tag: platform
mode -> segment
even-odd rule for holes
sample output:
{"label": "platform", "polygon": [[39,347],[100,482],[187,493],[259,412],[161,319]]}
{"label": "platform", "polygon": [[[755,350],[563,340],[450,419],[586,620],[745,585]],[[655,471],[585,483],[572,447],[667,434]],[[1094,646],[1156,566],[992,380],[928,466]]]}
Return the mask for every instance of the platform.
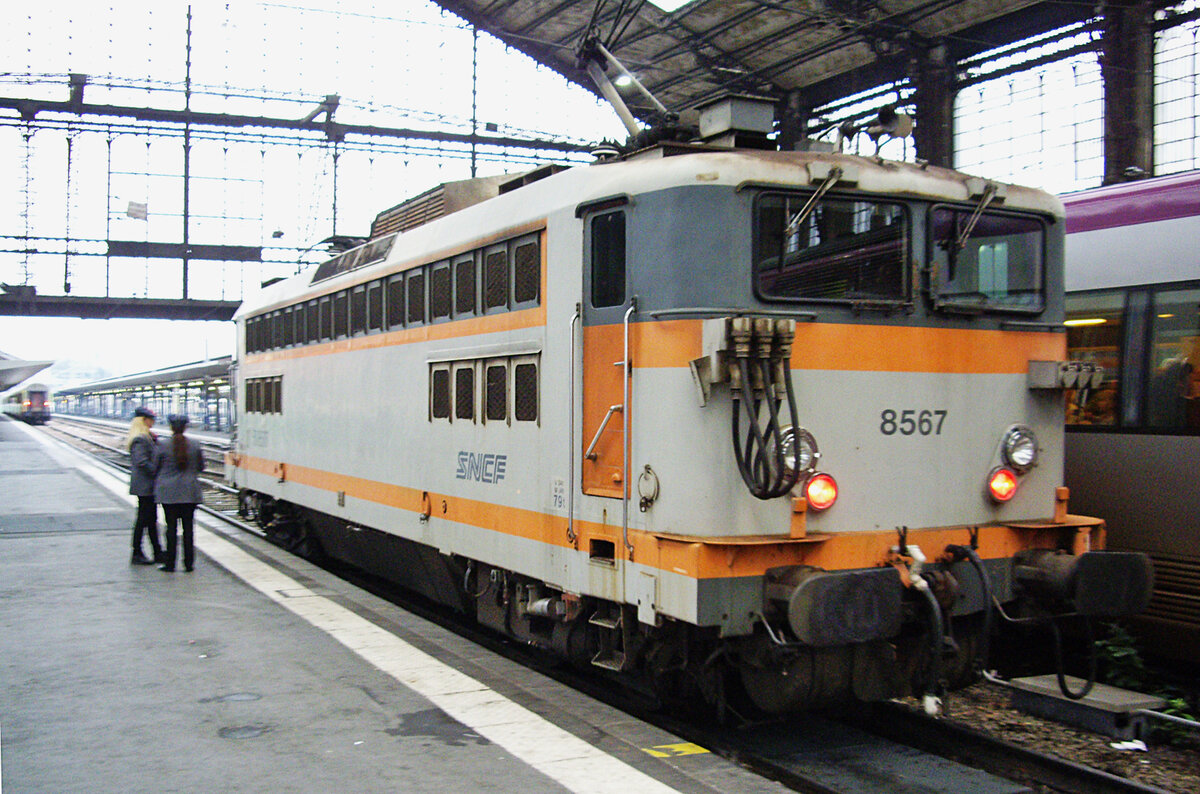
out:
{"label": "platform", "polygon": [[246,533],[225,534],[217,520],[198,514],[196,571],[169,574],[128,563],[133,504],[122,479],[41,433],[14,421],[0,421],[0,788],[12,792],[463,792],[781,792],[783,787],[557,683],[389,604]]}

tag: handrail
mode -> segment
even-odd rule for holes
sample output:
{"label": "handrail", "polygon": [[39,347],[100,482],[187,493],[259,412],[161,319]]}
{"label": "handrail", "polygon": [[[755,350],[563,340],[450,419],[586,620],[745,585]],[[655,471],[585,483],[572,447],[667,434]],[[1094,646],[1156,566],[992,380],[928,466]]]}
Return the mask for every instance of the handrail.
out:
{"label": "handrail", "polygon": [[586,452],[584,457],[589,460],[596,460],[597,456],[594,451],[601,435],[605,429],[614,412],[623,412],[624,404],[615,404],[610,406]]}
{"label": "handrail", "polygon": [[622,487],[622,535],[625,547],[631,561],[633,557],[633,547],[628,540],[629,516],[629,501],[630,493],[628,476],[630,465],[630,428],[632,411],[630,402],[631,376],[630,343],[630,318],[637,309],[638,298],[635,294],[631,299],[630,304],[624,315],[624,356],[622,364],[623,380],[623,454]]}
{"label": "handrail", "polygon": [[730,316],[735,317],[774,317],[790,319],[794,319],[798,322],[815,320],[817,316],[815,312],[725,307],[681,307],[649,311],[650,316],[656,319],[664,318],[683,317],[713,318]]}
{"label": "handrail", "polygon": [[574,461],[575,437],[575,405],[576,395],[575,384],[576,362],[576,327],[581,317],[581,303],[577,302],[574,314],[570,320],[569,345],[569,393],[568,452],[567,501],[568,513],[567,538],[574,545],[577,541],[573,523],[574,509],[575,467]]}

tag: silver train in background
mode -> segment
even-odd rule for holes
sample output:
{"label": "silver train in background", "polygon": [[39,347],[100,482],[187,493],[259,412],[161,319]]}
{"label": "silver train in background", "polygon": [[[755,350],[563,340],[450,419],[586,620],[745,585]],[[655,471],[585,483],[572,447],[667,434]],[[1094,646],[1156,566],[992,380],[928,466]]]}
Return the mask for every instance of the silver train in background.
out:
{"label": "silver train in background", "polygon": [[1105,377],[1099,386],[1072,390],[1068,401],[1065,480],[1070,486],[1074,505],[1106,517],[1111,548],[1146,552],[1153,560],[1156,574],[1153,598],[1136,624],[1151,651],[1190,662],[1200,657],[1200,289],[1200,171],[1095,189],[1066,196],[1066,309],[1069,357],[1102,366]]}
{"label": "silver train in background", "polygon": [[1104,521],[1070,513],[1062,468],[1064,387],[1102,374],[1067,362],[1063,319],[1063,207],[1053,195],[923,165],[831,153],[773,151],[766,136],[747,129],[714,132],[744,148],[665,142],[580,167],[447,184],[380,214],[364,244],[247,299],[238,314],[237,390],[241,418],[226,474],[242,493],[243,512],[301,553],[329,554],[406,585],[506,634],[653,689],[665,699],[780,712],[840,701],[925,692],[931,709],[941,691],[973,680],[997,615],[1118,615],[1141,609],[1153,576],[1144,554],[1104,552]]}
{"label": "silver train in background", "polygon": [[4,395],[1,402],[4,415],[35,425],[48,423],[52,415],[52,401],[50,389],[45,384],[37,383],[31,383],[17,391]]}

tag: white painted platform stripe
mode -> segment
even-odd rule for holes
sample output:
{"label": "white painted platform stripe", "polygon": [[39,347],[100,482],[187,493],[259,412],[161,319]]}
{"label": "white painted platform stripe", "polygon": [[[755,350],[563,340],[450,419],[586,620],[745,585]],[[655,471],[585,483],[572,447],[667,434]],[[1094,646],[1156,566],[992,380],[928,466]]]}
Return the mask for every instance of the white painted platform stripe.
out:
{"label": "white painted platform stripe", "polygon": [[[197,513],[195,543],[200,551],[250,586],[329,635],[368,662],[431,701],[445,713],[571,791],[583,794],[667,794],[676,790],[595,747],[459,671],[434,658],[364,618],[301,585],[293,579],[203,527],[214,520]],[[79,456],[75,468],[132,505],[136,501],[126,493],[129,485]]]}
{"label": "white painted platform stripe", "polygon": [[441,662],[367,620],[323,596],[309,592],[292,579],[225,540],[197,526],[196,544],[206,555],[257,590],[325,632],[376,667],[430,700],[447,714],[572,791],[599,794],[636,792],[670,792],[675,790],[594,747],[466,675]]}

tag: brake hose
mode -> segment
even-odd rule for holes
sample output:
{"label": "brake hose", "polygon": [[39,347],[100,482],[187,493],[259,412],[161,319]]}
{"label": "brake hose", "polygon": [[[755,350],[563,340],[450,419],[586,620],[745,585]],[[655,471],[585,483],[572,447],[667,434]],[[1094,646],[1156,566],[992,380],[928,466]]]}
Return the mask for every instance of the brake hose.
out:
{"label": "brake hose", "polygon": [[975,570],[980,581],[985,603],[983,624],[981,633],[980,644],[973,659],[974,672],[979,673],[986,669],[990,647],[990,636],[993,620],[993,596],[990,578],[986,574],[982,561],[975,549],[969,546],[949,545],[946,550],[956,559],[968,559]]}
{"label": "brake hose", "polygon": [[1013,624],[1025,624],[1048,623],[1053,636],[1056,667],[1056,678],[1060,690],[1065,697],[1072,700],[1083,699],[1092,689],[1096,681],[1098,669],[1098,662],[1093,629],[1090,619],[1084,616],[1084,621],[1088,636],[1089,650],[1089,665],[1088,676],[1080,692],[1072,692],[1067,682],[1063,664],[1061,634],[1054,616],[1037,616],[1025,618],[1014,618],[1007,615],[999,601],[993,597],[993,602],[996,612],[1007,622]]}

